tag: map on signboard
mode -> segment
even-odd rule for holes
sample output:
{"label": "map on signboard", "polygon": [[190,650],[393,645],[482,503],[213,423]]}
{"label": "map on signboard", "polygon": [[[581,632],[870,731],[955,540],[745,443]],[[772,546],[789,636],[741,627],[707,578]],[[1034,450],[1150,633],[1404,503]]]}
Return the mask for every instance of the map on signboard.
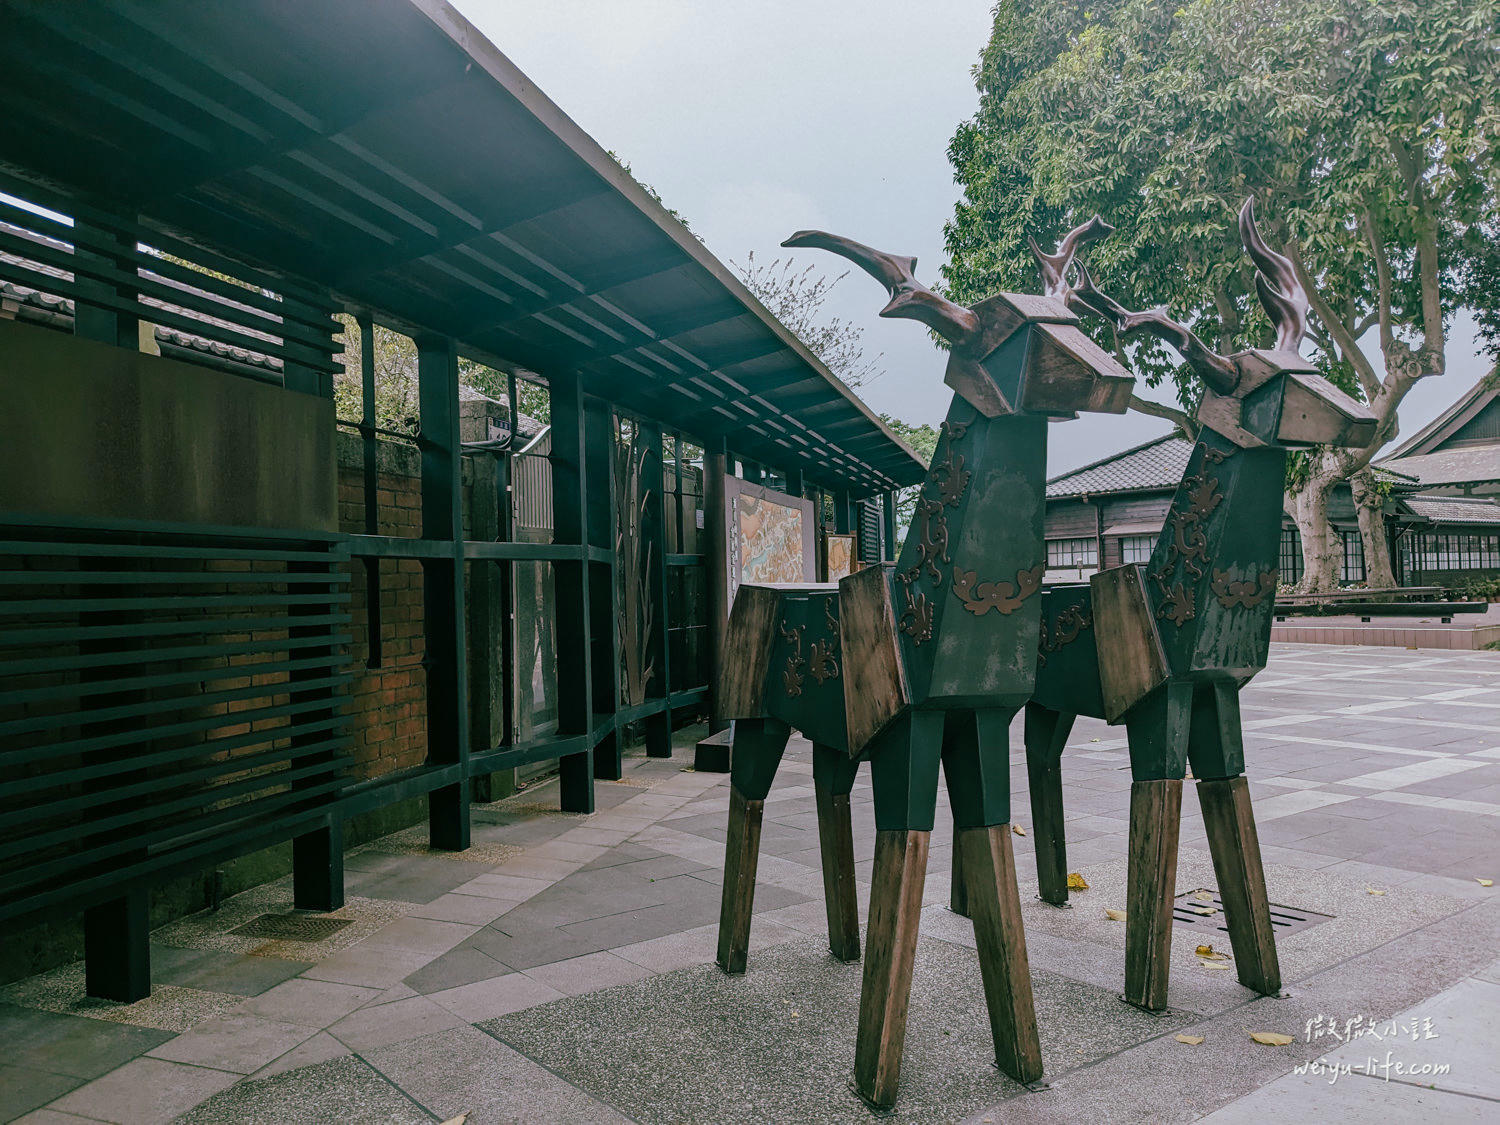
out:
{"label": "map on signboard", "polygon": [[737,530],[739,542],[740,582],[805,582],[803,516],[801,509],[741,492],[736,499]]}
{"label": "map on signboard", "polygon": [[854,569],[854,535],[830,534],[826,538],[827,566],[827,581],[836,582],[852,573]]}

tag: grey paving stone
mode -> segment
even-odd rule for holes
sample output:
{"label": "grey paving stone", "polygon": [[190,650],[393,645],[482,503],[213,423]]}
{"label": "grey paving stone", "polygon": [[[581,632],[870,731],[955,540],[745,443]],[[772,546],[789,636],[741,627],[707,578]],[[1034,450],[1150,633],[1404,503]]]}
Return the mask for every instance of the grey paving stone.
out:
{"label": "grey paving stone", "polygon": [[21,1007],[9,1004],[0,1004],[0,1038],[6,1062],[12,1065],[87,1079],[95,1078],[137,1057],[174,1036],[170,1032]]}
{"label": "grey paving stone", "polygon": [[572,1125],[629,1125],[629,1119],[486,1034],[472,1028],[464,1027],[372,1051],[365,1058],[369,1063],[442,1121],[467,1112],[470,1125],[542,1122]]}
{"label": "grey paving stone", "polygon": [[44,1108],[35,1110],[16,1119],[17,1125],[79,1125],[93,1120],[76,1115],[65,1113],[48,1108]]}
{"label": "grey paving stone", "polygon": [[1496,1066],[1496,1047],[1500,1042],[1500,985],[1471,978],[1391,1018],[1398,1032],[1378,1039],[1366,1035],[1332,1050],[1324,1057],[1331,1063],[1341,1063],[1376,1071],[1371,1077],[1391,1076],[1392,1081],[1428,1086],[1451,1093],[1490,1100],[1494,1114],[1500,1118],[1500,1070]]}
{"label": "grey paving stone", "polygon": [[51,1108],[121,1125],[158,1125],[171,1120],[233,1084],[238,1076],[230,1072],[151,1058],[139,1058],[88,1083],[57,1100]]}
{"label": "grey paving stone", "polygon": [[432,1118],[368,1064],[354,1057],[343,1057],[261,1079],[242,1082],[208,1099],[180,1119],[182,1125],[243,1125],[248,1122],[282,1125],[327,1125],[331,1122],[379,1122],[383,1125],[431,1125]]}
{"label": "grey paving stone", "polygon": [[352,1053],[349,1047],[322,1030],[249,1076],[252,1080],[267,1077],[345,1056]]}
{"label": "grey paving stone", "polygon": [[515,970],[524,970],[552,961],[599,951],[617,943],[603,936],[584,937],[571,935],[556,927],[521,924],[512,921],[514,915],[507,915],[497,924],[482,930],[460,947],[476,949]]}
{"label": "grey paving stone", "polygon": [[492,922],[510,909],[513,904],[509,901],[457,893],[448,893],[418,907],[408,917],[423,918],[482,926]]}
{"label": "grey paving stone", "polygon": [[[743,977],[727,977],[712,965],[689,968],[551,1004],[481,1024],[483,1029],[641,1122],[726,1121],[870,1122],[871,1114],[846,1086],[851,1066],[861,967],[832,962],[817,939],[801,939],[763,951]],[[989,1027],[973,952],[930,939],[919,944],[897,1121],[946,1121],[1021,1088],[994,1069]],[[1082,1065],[1177,1024],[1131,1010],[1106,991],[1048,974],[1036,974],[1044,1057],[1053,1069]]]}
{"label": "grey paving stone", "polygon": [[477,926],[427,919],[406,917],[394,921],[372,934],[361,943],[361,949],[385,949],[413,952],[435,957],[453,948],[477,931]]}
{"label": "grey paving stone", "polygon": [[1500,1105],[1420,1087],[1393,1085],[1377,1079],[1354,1076],[1335,1079],[1312,1073],[1282,1077],[1201,1119],[1202,1125],[1265,1125],[1269,1121],[1305,1120],[1311,1110],[1323,1121],[1431,1121],[1454,1125],[1483,1125],[1500,1118]]}
{"label": "grey paving stone", "polygon": [[513,970],[474,947],[461,947],[444,954],[409,976],[403,982],[419,994],[428,994],[504,975]]}
{"label": "grey paving stone", "polygon": [[422,996],[415,996],[351,1013],[328,1028],[329,1033],[355,1051],[360,1053],[395,1042],[448,1029],[464,1022],[447,1009]]}
{"label": "grey paving stone", "polygon": [[271,957],[247,956],[220,950],[180,950],[185,957],[166,959],[158,954],[167,947],[153,946],[152,974],[154,982],[179,985],[209,991],[248,996],[256,996],[310,968],[312,963]]}
{"label": "grey paving stone", "polygon": [[320,962],[302,975],[308,978],[366,987],[389,988],[421,968],[434,958],[429,954],[406,950],[371,948],[357,946],[338,953]]}
{"label": "grey paving stone", "polygon": [[149,1052],[148,1057],[247,1074],[253,1072],[312,1036],[316,1029],[297,1024],[269,1019],[241,1012],[233,1012],[201,1024]]}
{"label": "grey paving stone", "polygon": [[567,995],[576,995],[638,980],[650,974],[650,969],[606,951],[555,962],[527,970],[527,975],[547,986]]}
{"label": "grey paving stone", "polygon": [[[349,874],[345,881],[346,894],[392,901],[426,903],[453,890],[472,879],[480,865],[464,861],[434,861],[443,864],[441,869],[409,870],[402,868],[391,874],[376,872],[357,872]],[[412,856],[394,857],[404,861],[419,861],[424,857]]]}
{"label": "grey paving stone", "polygon": [[432,994],[429,998],[453,1013],[463,1021],[471,1023],[507,1014],[562,998],[563,993],[523,973],[513,973],[508,975],[474,983]]}
{"label": "grey paving stone", "polygon": [[241,1013],[314,1028],[324,1028],[379,996],[380,989],[352,986],[312,979],[300,978],[285,982],[246,1002],[236,1010]]}
{"label": "grey paving stone", "polygon": [[0,1120],[7,1121],[43,1106],[82,1084],[84,1080],[75,1076],[63,1075],[31,1068],[0,1064]]}

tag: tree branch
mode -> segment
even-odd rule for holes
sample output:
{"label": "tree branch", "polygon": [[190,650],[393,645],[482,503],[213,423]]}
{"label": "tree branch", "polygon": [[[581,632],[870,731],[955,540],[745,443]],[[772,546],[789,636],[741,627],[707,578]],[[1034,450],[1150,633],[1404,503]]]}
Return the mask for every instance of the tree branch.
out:
{"label": "tree branch", "polygon": [[1337,343],[1341,355],[1353,366],[1368,400],[1373,400],[1381,391],[1381,378],[1358,347],[1357,340],[1350,328],[1330,307],[1306,269],[1298,247],[1294,243],[1288,245],[1287,252],[1312,307],[1327,330]]}
{"label": "tree branch", "polygon": [[1132,395],[1129,402],[1130,408],[1144,414],[1171,421],[1183,437],[1190,441],[1196,441],[1198,434],[1197,423],[1188,412],[1162,403]]}
{"label": "tree branch", "polygon": [[1418,210],[1417,233],[1417,253],[1421,295],[1423,350],[1428,354],[1424,362],[1435,365],[1441,373],[1444,338],[1441,303],[1440,262],[1437,240],[1437,225],[1432,216],[1430,201],[1422,189],[1422,170],[1410,150],[1393,134],[1387,133],[1387,141],[1412,204]]}
{"label": "tree branch", "polygon": [[1388,356],[1394,348],[1395,342],[1392,320],[1392,283],[1388,255],[1368,201],[1360,218],[1375,262],[1378,287],[1376,312],[1380,329],[1380,345],[1383,353]]}

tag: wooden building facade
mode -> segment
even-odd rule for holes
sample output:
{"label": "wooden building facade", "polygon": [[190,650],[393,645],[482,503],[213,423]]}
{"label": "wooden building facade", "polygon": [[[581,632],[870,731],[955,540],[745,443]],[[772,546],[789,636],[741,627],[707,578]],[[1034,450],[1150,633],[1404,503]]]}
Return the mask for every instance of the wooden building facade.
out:
{"label": "wooden building facade", "polygon": [[[1048,582],[1078,580],[1100,569],[1149,559],[1193,447],[1177,434],[1168,434],[1052,478],[1047,485]],[[1397,579],[1402,585],[1462,588],[1474,582],[1500,580],[1500,505],[1493,497],[1457,489],[1429,487],[1407,468],[1408,460],[1390,457],[1376,466],[1376,473],[1391,487],[1383,511]],[[1349,486],[1343,483],[1330,496],[1329,517],[1341,544],[1340,581],[1351,585],[1365,582],[1364,550]],[[1279,572],[1282,583],[1297,582],[1303,570],[1300,536],[1290,517],[1284,518],[1281,533]]]}
{"label": "wooden building facade", "polygon": [[[920,480],[925,467],[653,197],[443,0],[330,0],[316,12],[267,0],[212,6],[181,0],[62,5],[0,0],[0,396],[9,424],[0,466],[0,942],[29,925],[82,912],[90,994],[130,1001],[148,992],[151,891],[162,883],[289,840],[297,906],[328,911],[341,903],[345,831],[402,802],[424,801],[435,848],[468,847],[470,794],[495,774],[556,760],[564,809],[591,810],[594,778],[619,776],[622,736],[644,726],[649,753],[669,753],[672,718],[708,708],[717,632],[727,614],[725,480],[730,475],[813,502],[830,534],[876,529],[865,550],[888,552],[892,491]],[[393,427],[377,414],[376,326],[411,342],[415,393],[411,424]],[[460,372],[475,363],[509,386],[494,432],[466,434]],[[546,394],[546,433],[518,436],[518,386]],[[358,381],[358,416],[336,416],[334,379]],[[359,337],[360,370],[340,372],[346,332]]]}

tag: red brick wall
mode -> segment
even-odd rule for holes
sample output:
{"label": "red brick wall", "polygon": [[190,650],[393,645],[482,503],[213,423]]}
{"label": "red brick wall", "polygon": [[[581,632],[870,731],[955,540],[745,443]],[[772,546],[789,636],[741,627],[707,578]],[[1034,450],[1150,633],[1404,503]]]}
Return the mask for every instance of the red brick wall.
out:
{"label": "red brick wall", "polygon": [[[422,764],[426,757],[426,684],[422,661],[424,649],[422,571],[419,563],[411,560],[380,560],[380,667],[369,667],[371,651],[368,617],[369,592],[364,561],[358,558],[352,562],[350,659],[354,677],[350,686],[351,749],[357,776],[368,779]],[[421,534],[420,483],[415,475],[382,471],[378,476],[378,523],[380,534],[415,537]],[[347,532],[364,532],[363,474],[356,455],[352,460],[341,447],[338,484],[340,528]]]}

